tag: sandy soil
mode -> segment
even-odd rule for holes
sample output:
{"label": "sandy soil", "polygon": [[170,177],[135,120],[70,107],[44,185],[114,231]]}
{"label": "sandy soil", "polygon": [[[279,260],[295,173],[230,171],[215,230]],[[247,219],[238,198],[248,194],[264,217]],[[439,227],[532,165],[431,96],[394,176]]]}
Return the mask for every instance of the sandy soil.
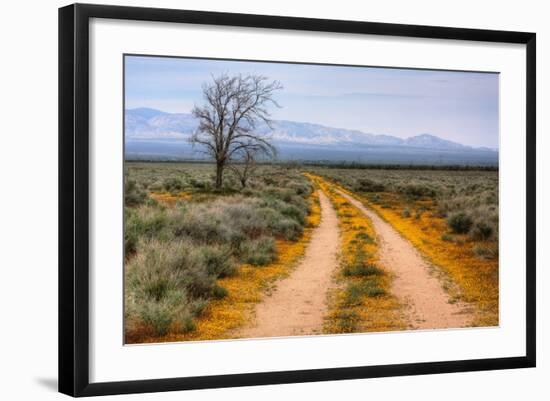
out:
{"label": "sandy soil", "polygon": [[338,267],[337,254],[340,245],[337,215],[331,203],[324,193],[320,192],[321,220],[319,226],[315,228],[303,259],[290,276],[278,282],[276,287],[272,294],[256,307],[254,318],[250,325],[239,330],[237,336],[246,338],[280,336],[305,335],[320,333],[323,325],[323,319],[327,309],[327,291],[335,285],[332,278],[333,272]]}
{"label": "sandy soil", "polygon": [[458,302],[453,304],[449,304],[449,296],[442,287],[439,279],[432,274],[433,268],[419,253],[410,242],[403,238],[393,227],[374,212],[364,206],[358,200],[343,192],[339,191],[342,196],[368,216],[372,221],[380,243],[379,257],[381,266],[396,274],[391,291],[403,304],[407,305],[406,315],[412,329],[456,328],[468,326],[472,319],[472,308]]}

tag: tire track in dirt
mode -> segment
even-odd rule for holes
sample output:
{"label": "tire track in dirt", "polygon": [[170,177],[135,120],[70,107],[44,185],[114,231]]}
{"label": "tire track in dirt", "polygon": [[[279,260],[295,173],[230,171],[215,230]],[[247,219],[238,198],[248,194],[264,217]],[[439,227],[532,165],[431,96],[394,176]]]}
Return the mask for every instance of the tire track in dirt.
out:
{"label": "tire track in dirt", "polygon": [[327,291],[335,285],[333,281],[333,273],[338,266],[337,253],[339,249],[340,243],[337,215],[331,203],[325,194],[320,189],[319,194],[321,213],[321,220],[318,226],[314,230],[304,256],[302,260],[289,276],[279,281],[275,289],[270,296],[256,306],[254,317],[250,325],[237,331],[237,337],[251,338],[281,336],[306,335],[321,333],[327,309]]}
{"label": "tire track in dirt", "polygon": [[388,223],[373,211],[364,206],[361,202],[341,190],[336,189],[339,193],[371,219],[380,242],[379,257],[380,264],[389,271],[395,273],[391,291],[406,307],[405,313],[412,329],[456,328],[469,326],[473,318],[472,308],[462,303],[449,304],[449,296],[444,290],[439,279],[430,273],[432,267],[419,253],[409,241],[404,238]]}

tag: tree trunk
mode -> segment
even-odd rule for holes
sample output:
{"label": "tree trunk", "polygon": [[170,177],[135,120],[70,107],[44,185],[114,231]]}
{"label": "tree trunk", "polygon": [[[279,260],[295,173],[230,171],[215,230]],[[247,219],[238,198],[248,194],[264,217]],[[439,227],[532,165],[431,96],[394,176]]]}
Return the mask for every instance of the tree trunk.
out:
{"label": "tree trunk", "polygon": [[249,167],[250,160],[247,160],[244,167],[241,177],[241,182],[243,190],[246,187],[249,174],[249,170],[250,166]]}
{"label": "tree trunk", "polygon": [[215,187],[216,189],[220,189],[222,186],[223,174],[223,170],[224,166],[223,163],[219,163],[219,161],[216,165],[216,180]]}

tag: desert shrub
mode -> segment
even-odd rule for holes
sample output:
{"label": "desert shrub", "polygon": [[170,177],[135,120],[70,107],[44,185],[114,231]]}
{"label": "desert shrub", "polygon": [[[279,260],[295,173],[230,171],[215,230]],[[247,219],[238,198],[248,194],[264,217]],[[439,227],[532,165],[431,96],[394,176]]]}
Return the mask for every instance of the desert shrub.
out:
{"label": "desert shrub", "polygon": [[230,247],[227,245],[214,245],[216,246],[202,247],[201,249],[202,263],[203,263],[208,274],[221,278],[233,275],[236,271],[236,265],[232,257],[232,253]]}
{"label": "desert shrub", "polygon": [[337,331],[341,333],[352,333],[358,330],[358,323],[361,319],[358,313],[354,311],[340,311],[335,317],[336,319]]}
{"label": "desert shrub", "polygon": [[221,299],[225,298],[228,294],[229,293],[227,289],[226,288],[219,285],[214,285],[211,292],[212,297],[216,299]]}
{"label": "desert shrub", "polygon": [[128,229],[128,220],[132,218],[133,211],[126,208],[124,211],[125,218],[124,241],[124,247],[125,257],[127,257],[131,254],[135,253],[140,236],[138,230],[134,229]]}
{"label": "desert shrub", "polygon": [[309,196],[311,194],[312,190],[311,184],[308,182],[294,182],[288,187],[293,190],[295,194],[305,197]]}
{"label": "desert shrub", "polygon": [[374,242],[374,239],[367,233],[363,231],[359,231],[355,236],[355,239],[369,244]]}
{"label": "desert shrub", "polygon": [[357,191],[364,192],[382,192],[386,190],[386,189],[385,185],[379,182],[376,182],[370,179],[362,178],[361,178],[357,180],[355,187],[356,192]]}
{"label": "desert shrub", "polygon": [[[363,240],[357,244],[354,252],[353,260],[345,265],[341,273],[345,276],[354,276],[358,277],[363,276],[370,276],[383,274],[383,271],[377,267],[372,263],[369,260],[371,256],[369,253],[364,250],[363,245],[367,241]],[[367,233],[367,238],[371,243],[372,241]],[[357,234],[363,234],[361,232]]]}
{"label": "desert shrub", "polygon": [[279,235],[288,240],[297,240],[303,232],[303,227],[299,223],[294,220],[287,218],[282,218],[273,226],[273,230],[275,235]]}
{"label": "desert shrub", "polygon": [[276,259],[276,244],[272,237],[263,237],[258,239],[242,242],[241,251],[243,255],[243,259],[246,263],[257,266],[261,266],[266,265],[272,262]]}
{"label": "desert shrub", "polygon": [[364,277],[383,274],[383,271],[374,264],[370,264],[358,263],[356,262],[351,264],[346,265],[342,271],[344,276],[362,276]]}
{"label": "desert shrub", "polygon": [[187,330],[190,326],[188,321],[203,309],[205,301],[215,293],[215,277],[209,275],[203,265],[201,251],[183,241],[161,242],[152,240],[143,243],[135,256],[127,262],[126,271],[126,300],[133,315],[129,316],[129,320],[139,319],[146,325],[152,327],[157,335],[161,336],[166,334],[168,330]]}
{"label": "desert shrub", "polygon": [[375,195],[371,195],[367,197],[369,201],[373,202],[374,203],[378,203],[380,200],[380,196],[377,194],[373,194]]}
{"label": "desert shrub", "polygon": [[[145,302],[140,305],[139,315],[145,325],[151,326],[155,333],[157,335],[161,336],[166,335],[176,316],[172,307],[174,306],[172,302]],[[188,315],[184,312],[185,320]]]}
{"label": "desert shrub", "polygon": [[363,281],[365,282],[356,283],[352,283],[346,288],[344,297],[344,304],[348,306],[356,306],[361,304],[364,296],[373,297],[381,296],[385,294],[385,290],[377,285],[374,280]]}
{"label": "desert shrub", "polygon": [[266,189],[266,193],[275,199],[281,200],[282,201],[286,203],[290,203],[293,198],[295,194],[293,190],[289,188],[270,187]]}
{"label": "desert shrub", "polygon": [[346,289],[344,295],[344,305],[349,306],[356,306],[362,304],[362,299],[364,295],[363,288],[361,284],[350,284]]}
{"label": "desert shrub", "polygon": [[143,206],[137,209],[125,209],[124,237],[125,247],[125,255],[127,256],[133,253],[137,250],[138,243],[140,239],[150,239],[154,237],[161,237],[160,232],[167,226],[167,220],[164,210],[155,207]]}
{"label": "desert shrub", "polygon": [[221,211],[206,205],[199,204],[188,208],[185,213],[181,218],[177,219],[172,222],[173,232],[176,237],[185,237],[190,238],[197,242],[210,244],[221,243],[232,243],[232,238],[237,234],[233,227],[224,223],[225,217],[220,213]]}
{"label": "desert shrub", "polygon": [[[165,278],[178,289],[184,288],[187,294],[195,298],[208,298],[215,283],[216,275],[209,272],[205,260],[205,246],[198,247],[185,241],[179,241],[163,242],[151,241],[152,245],[145,244],[144,247],[146,249],[144,262],[150,274],[157,272],[155,280],[160,280]],[[140,258],[136,257],[137,263],[139,263]]]}
{"label": "desert shrub", "polygon": [[474,208],[473,204],[474,200],[468,196],[452,196],[454,197],[443,199],[439,199],[437,208],[438,214],[442,217],[448,217],[449,214],[455,213],[460,211],[471,210]]}
{"label": "desert shrub", "polygon": [[171,177],[163,180],[162,184],[162,188],[168,192],[181,191],[186,188],[185,187],[185,183],[179,178],[175,177]]}
{"label": "desert shrub", "polygon": [[189,180],[189,184],[194,188],[201,189],[209,189],[211,186],[210,181],[206,180],[203,180],[192,178]]}
{"label": "desert shrub", "polygon": [[382,288],[378,286],[374,285],[366,287],[365,290],[365,294],[369,297],[376,297],[381,296],[386,294],[385,290]]}
{"label": "desert shrub", "polygon": [[290,218],[296,221],[302,225],[305,223],[305,219],[307,211],[308,210],[305,210],[301,209],[294,205],[288,205],[283,209],[281,210],[281,214]]}
{"label": "desert shrub", "polygon": [[263,207],[258,210],[258,218],[264,222],[272,234],[277,237],[281,237],[288,240],[294,240],[298,238],[303,231],[303,226],[295,220],[284,216],[279,212],[271,207]]}
{"label": "desert shrub", "polygon": [[496,244],[476,244],[473,249],[474,252],[479,258],[484,259],[494,259],[498,258],[499,254],[499,252],[498,243]]}
{"label": "desert shrub", "polygon": [[409,208],[404,208],[401,214],[401,215],[403,218],[407,218],[411,217],[411,214]]}
{"label": "desert shrub", "polygon": [[401,186],[398,188],[398,192],[402,193],[411,198],[417,198],[428,197],[432,198],[436,196],[436,193],[434,189],[429,187],[425,185],[417,184],[410,184],[408,185]]}
{"label": "desert shrub", "polygon": [[484,199],[484,203],[488,205],[494,205],[498,204],[498,192],[491,192],[487,194],[486,194]]}
{"label": "desert shrub", "polygon": [[471,217],[467,214],[463,212],[458,212],[450,215],[447,220],[447,223],[454,233],[461,234],[468,233],[472,226],[473,222]]}
{"label": "desert shrub", "polygon": [[135,232],[125,232],[124,237],[124,249],[125,257],[127,257],[132,254],[136,252],[139,238],[136,234]]}
{"label": "desert shrub", "polygon": [[138,206],[144,203],[148,198],[146,191],[133,180],[127,179],[125,182],[124,194],[125,204],[128,207],[133,207]]}
{"label": "desert shrub", "polygon": [[258,207],[258,202],[239,197],[235,197],[231,202],[233,203],[221,203],[216,206],[220,208],[220,213],[223,214],[223,218],[227,220],[235,229],[242,232],[249,237],[257,237],[265,233],[267,229],[267,225],[265,221],[259,218]]}
{"label": "desert shrub", "polygon": [[154,191],[156,192],[161,191],[164,189],[161,181],[155,181],[157,182],[151,183],[148,187],[148,188],[150,191]]}
{"label": "desert shrub", "polygon": [[473,239],[478,240],[486,240],[490,238],[492,236],[493,232],[493,227],[484,221],[477,221],[474,225],[470,233]]}
{"label": "desert shrub", "polygon": [[138,233],[140,237],[152,238],[157,236],[161,230],[167,227],[167,217],[164,209],[152,207],[143,206],[127,215],[126,226],[127,230],[134,230]]}

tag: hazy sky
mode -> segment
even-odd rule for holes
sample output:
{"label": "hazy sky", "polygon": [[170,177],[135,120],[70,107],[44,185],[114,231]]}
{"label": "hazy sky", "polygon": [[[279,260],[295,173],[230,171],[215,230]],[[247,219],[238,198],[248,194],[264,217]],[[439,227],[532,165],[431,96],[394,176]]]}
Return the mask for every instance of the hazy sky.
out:
{"label": "hazy sky", "polygon": [[127,56],[125,68],[126,108],[149,107],[168,112],[190,112],[194,104],[202,104],[201,85],[221,73],[261,74],[280,81],[284,87],[275,97],[283,108],[271,110],[272,118],[320,124],[338,128],[354,129],[376,134],[387,134],[404,138],[425,133],[431,134],[467,145],[498,148],[498,93],[499,89],[498,74],[358,67],[325,66],[313,65],[171,58]]}

